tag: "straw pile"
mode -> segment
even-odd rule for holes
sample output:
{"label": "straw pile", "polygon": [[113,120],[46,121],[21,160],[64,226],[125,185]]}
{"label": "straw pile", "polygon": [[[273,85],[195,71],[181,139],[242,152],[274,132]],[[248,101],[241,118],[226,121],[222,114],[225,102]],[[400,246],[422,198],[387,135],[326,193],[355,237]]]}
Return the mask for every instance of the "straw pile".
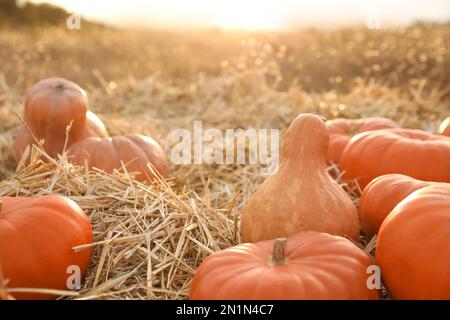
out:
{"label": "straw pile", "polygon": [[[77,293],[67,293],[62,297],[80,299],[183,299],[187,297],[195,269],[207,255],[239,243],[239,216],[246,201],[264,179],[260,174],[259,165],[191,165],[175,166],[173,178],[168,181],[159,180],[150,186],[133,181],[133,173],[122,170],[110,175],[97,170],[91,171],[70,165],[63,155],[57,160],[41,161],[43,151],[37,147],[32,148],[33,160],[27,167],[20,163],[15,171],[12,143],[18,118],[14,112],[20,109],[19,99],[11,91],[2,113],[2,133],[0,137],[0,196],[58,194],[66,196],[77,202],[88,214],[93,225],[95,238],[93,258],[82,289]],[[411,127],[430,126],[445,113],[450,113],[437,92],[425,94],[418,91],[400,92],[374,84],[364,85],[345,95],[330,92],[323,94],[309,94],[294,88],[285,92],[273,91],[258,74],[244,73],[238,77],[219,77],[200,81],[192,86],[169,86],[155,79],[138,82],[130,80],[115,84],[114,90],[104,87],[90,93],[95,111],[100,112],[110,132],[116,134],[132,130],[157,136],[169,154],[172,143],[166,135],[175,128],[192,129],[193,120],[204,120],[204,127],[233,128],[286,128],[292,118],[300,112],[313,112],[330,118],[339,116],[356,117],[375,115],[388,116]],[[357,205],[359,192],[342,183]],[[339,179],[339,169],[331,166],[330,173]],[[370,239],[362,238],[359,244],[363,249]],[[373,240],[365,250],[372,253],[374,246]],[[111,102],[121,100],[115,110]],[[165,85],[165,90],[157,89]],[[82,250],[83,246],[74,249]]]}

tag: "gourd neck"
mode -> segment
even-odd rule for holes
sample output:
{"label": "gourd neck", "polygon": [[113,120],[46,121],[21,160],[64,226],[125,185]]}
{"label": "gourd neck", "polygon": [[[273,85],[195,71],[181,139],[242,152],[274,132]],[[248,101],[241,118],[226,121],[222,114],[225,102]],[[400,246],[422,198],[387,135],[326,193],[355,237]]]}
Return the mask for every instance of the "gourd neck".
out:
{"label": "gourd neck", "polygon": [[280,159],[280,168],[283,167],[289,175],[292,175],[292,172],[302,172],[302,175],[319,173],[326,169],[327,167],[325,160],[318,157],[314,157],[310,155],[308,156],[297,156],[290,158],[286,156],[282,156]]}
{"label": "gourd neck", "polygon": [[277,238],[274,243],[271,257],[269,259],[268,264],[273,267],[287,264],[288,260],[286,256],[287,238]]}

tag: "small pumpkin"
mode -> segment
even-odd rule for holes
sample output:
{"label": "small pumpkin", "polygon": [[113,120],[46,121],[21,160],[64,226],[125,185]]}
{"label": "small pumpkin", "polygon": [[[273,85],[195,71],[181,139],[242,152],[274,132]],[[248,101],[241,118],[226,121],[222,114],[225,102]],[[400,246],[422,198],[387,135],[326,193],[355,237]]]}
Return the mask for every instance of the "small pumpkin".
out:
{"label": "small pumpkin", "polygon": [[382,117],[368,117],[370,118],[354,119],[350,119],[340,118],[327,121],[327,126],[330,133],[330,143],[327,155],[327,161],[330,163],[334,163],[339,164],[341,159],[342,154],[346,146],[353,136],[362,132],[399,127],[393,120]]}
{"label": "small pumpkin", "polygon": [[[92,136],[104,137],[108,136],[104,125],[96,115],[88,111],[88,99],[85,91],[74,83],[62,78],[50,78],[38,82],[31,88],[27,95],[24,107],[24,119],[34,136],[39,140],[45,140],[44,148],[51,157],[55,157],[62,152],[66,139],[66,129],[72,121],[72,124],[67,143],[68,146],[81,139]],[[16,160],[20,160],[24,150],[29,145],[35,142],[30,135],[26,128],[20,128],[15,141]]]}
{"label": "small pumpkin", "polygon": [[[80,207],[73,201],[63,197],[54,195],[33,197],[0,197],[0,266],[5,278],[9,280],[8,288],[33,288],[67,290],[68,271],[70,266],[78,266],[82,276],[87,268],[92,250],[88,249],[76,252],[72,248],[78,245],[92,243],[92,229],[89,220]],[[49,299],[55,297],[48,294],[30,293],[11,293],[16,299]]]}
{"label": "small pumpkin", "polygon": [[359,239],[360,228],[357,211],[349,196],[343,190],[330,176],[327,171],[326,156],[329,140],[328,130],[324,122],[317,116],[310,114],[300,114],[291,124],[285,134],[278,171],[267,179],[250,199],[245,206],[241,221],[241,232],[244,242],[253,242],[289,236],[298,232],[308,230],[324,232]]}
{"label": "small pumpkin", "polygon": [[377,239],[376,262],[380,267],[383,280],[391,295],[395,299],[435,299],[450,300],[450,235],[450,184],[440,184],[419,189],[411,194],[399,203],[382,223]]}
{"label": "small pumpkin", "polygon": [[367,288],[367,269],[372,262],[368,255],[347,239],[325,233],[311,232],[306,231],[294,235],[286,239],[269,240],[255,243],[247,243],[218,252],[212,254],[203,261],[197,270],[193,280],[189,298],[193,300],[302,300],[325,299],[341,300],[348,299],[379,299],[378,290]]}
{"label": "small pumpkin", "polygon": [[128,134],[121,136],[117,136],[110,138],[99,138],[91,137],[80,141],[70,147],[68,151],[68,160],[74,164],[81,165],[87,164],[89,168],[98,168],[108,173],[112,173],[114,169],[122,169],[122,162],[129,172],[139,172],[136,178],[139,181],[152,180],[154,175],[148,166],[150,162],[162,177],[167,177],[169,174],[169,166],[168,161],[164,152],[158,143],[150,137],[138,134]]}
{"label": "small pumpkin", "polygon": [[345,148],[340,165],[344,173],[343,177],[348,180],[357,179],[362,189],[375,178],[382,175],[392,173],[398,173],[410,176],[421,180],[441,182],[450,182],[450,137],[432,134],[421,130],[409,129],[386,129],[367,132],[356,135]]}
{"label": "small pumpkin", "polygon": [[449,136],[450,136],[450,117],[448,117],[442,122],[439,128],[439,129],[438,133],[442,135]]}
{"label": "small pumpkin", "polygon": [[389,174],[378,177],[373,180],[365,187],[360,200],[360,205],[359,212],[362,229],[366,231],[368,237],[370,238],[377,234],[382,223],[395,206],[410,194],[419,189],[430,185],[433,183],[411,178],[411,177],[399,174]]}
{"label": "small pumpkin", "polygon": [[[72,141],[79,141],[85,139],[89,137],[101,137],[101,138],[109,136],[105,126],[98,116],[89,110],[86,114],[86,123],[82,131],[79,132],[78,136],[72,136]],[[36,143],[32,136],[30,134],[27,128],[23,127],[20,127],[17,132],[15,139],[15,155],[16,161],[20,161],[25,150],[29,146]],[[44,149],[48,152],[50,156],[54,157],[58,154],[62,153],[65,140],[64,139],[62,146],[58,145],[58,147],[53,148],[47,145],[50,145],[44,141]]]}

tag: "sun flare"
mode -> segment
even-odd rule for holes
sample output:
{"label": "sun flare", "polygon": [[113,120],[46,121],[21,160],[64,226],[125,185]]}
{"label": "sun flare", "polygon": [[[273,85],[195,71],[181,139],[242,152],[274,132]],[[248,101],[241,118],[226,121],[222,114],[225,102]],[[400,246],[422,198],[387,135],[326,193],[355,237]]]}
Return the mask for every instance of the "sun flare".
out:
{"label": "sun flare", "polygon": [[214,26],[225,29],[261,30],[267,30],[269,29],[274,30],[283,28],[281,21],[276,9],[274,1],[249,0],[241,1],[232,0],[234,1],[228,1],[217,7],[216,13],[213,20]]}

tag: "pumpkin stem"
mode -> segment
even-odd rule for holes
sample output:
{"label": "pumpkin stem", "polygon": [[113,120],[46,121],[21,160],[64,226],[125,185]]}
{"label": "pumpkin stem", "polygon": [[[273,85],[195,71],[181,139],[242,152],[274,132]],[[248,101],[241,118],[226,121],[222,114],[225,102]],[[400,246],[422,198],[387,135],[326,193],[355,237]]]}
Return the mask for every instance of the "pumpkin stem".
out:
{"label": "pumpkin stem", "polygon": [[65,87],[63,83],[61,83],[57,85],[56,84],[55,89],[56,89],[60,91],[64,91]]}
{"label": "pumpkin stem", "polygon": [[287,238],[277,238],[274,243],[273,248],[272,255],[269,260],[269,265],[273,266],[282,265],[287,263],[286,251],[287,243]]}

